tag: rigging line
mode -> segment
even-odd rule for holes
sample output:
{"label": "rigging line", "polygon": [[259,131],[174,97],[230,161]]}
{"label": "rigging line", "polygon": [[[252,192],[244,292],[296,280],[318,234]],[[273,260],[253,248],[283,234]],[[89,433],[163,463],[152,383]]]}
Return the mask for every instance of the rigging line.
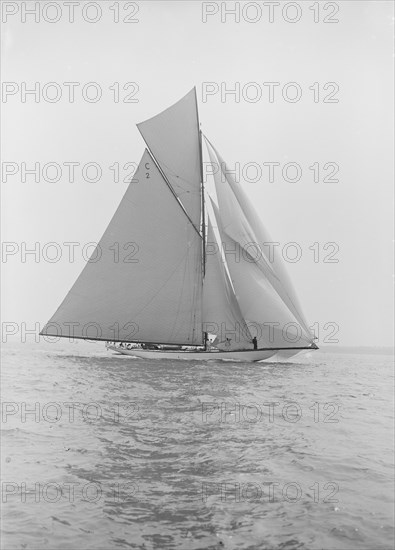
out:
{"label": "rigging line", "polygon": [[[170,167],[163,161],[162,160],[158,160],[158,162],[166,168],[171,174],[173,176],[176,178],[181,180],[186,183],[193,185],[193,181],[186,179],[179,175]],[[190,191],[186,191],[184,192],[194,193],[198,193],[198,191],[192,191],[194,190]]]}
{"label": "rigging line", "polygon": [[202,285],[204,279],[206,267],[206,233],[205,210],[205,197],[204,195],[205,191],[203,179],[203,161],[202,138],[202,131],[200,125],[198,106],[196,89],[196,85],[194,88],[195,103],[197,123],[198,138],[199,144],[199,158],[200,170],[201,192],[201,220],[202,242]]}
{"label": "rigging line", "polygon": [[[202,263],[203,279],[205,275],[206,265],[206,236],[205,203],[205,188],[203,180],[203,170],[202,136],[202,132],[199,127],[199,148],[200,162],[201,184],[201,214],[202,246]],[[199,119],[198,122],[199,125]]]}
{"label": "rigging line", "polygon": [[195,327],[197,323],[198,312],[200,313],[199,317],[201,333],[203,326],[203,302],[204,284],[204,280],[203,276],[200,262],[196,262],[196,268],[194,282],[194,296],[193,319],[193,323]]}
{"label": "rigging line", "polygon": [[147,141],[143,138],[146,144],[146,149],[149,154],[155,165],[158,169],[165,182],[169,188],[171,192],[182,209],[185,215],[197,233],[202,239],[202,236],[199,230],[194,223],[186,211],[183,205],[176,194],[168,179],[162,169],[159,163],[156,159],[149,147]]}

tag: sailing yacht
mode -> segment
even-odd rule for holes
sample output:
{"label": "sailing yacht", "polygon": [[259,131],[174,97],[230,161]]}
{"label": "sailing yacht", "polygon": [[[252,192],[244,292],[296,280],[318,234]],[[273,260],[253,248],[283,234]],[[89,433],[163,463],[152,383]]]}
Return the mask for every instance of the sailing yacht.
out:
{"label": "sailing yacht", "polygon": [[[303,350],[317,349],[314,336],[303,314],[297,297],[279,257],[269,257],[264,245],[272,241],[254,208],[215,147],[202,133],[199,121],[196,92],[194,87],[187,95],[163,112],[137,125],[146,145],[142,158],[120,204],[91,257],[57,311],[39,334],[51,336],[117,342],[107,348],[122,354],[141,358],[184,359],[194,360],[225,359],[240,361],[259,361],[271,358],[288,358]],[[208,178],[203,178],[203,147],[209,162]],[[114,254],[115,246],[125,254]]]}

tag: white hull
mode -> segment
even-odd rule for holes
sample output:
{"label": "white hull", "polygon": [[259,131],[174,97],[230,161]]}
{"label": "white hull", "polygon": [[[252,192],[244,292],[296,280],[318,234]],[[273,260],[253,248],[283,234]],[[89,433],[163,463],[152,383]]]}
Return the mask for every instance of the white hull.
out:
{"label": "white hull", "polygon": [[[140,358],[151,359],[193,360],[227,360],[247,362],[254,362],[264,360],[274,356],[280,351],[275,349],[271,350],[259,350],[233,351],[212,351],[208,352],[202,351],[192,351],[166,350],[167,351],[158,350],[127,349],[111,346],[108,348],[121,354]],[[292,355],[298,353],[297,349],[293,351]]]}
{"label": "white hull", "polygon": [[280,350],[282,351],[278,351],[274,357],[272,357],[272,360],[274,360],[278,362],[286,361],[295,355],[303,353],[305,353],[310,350]]}

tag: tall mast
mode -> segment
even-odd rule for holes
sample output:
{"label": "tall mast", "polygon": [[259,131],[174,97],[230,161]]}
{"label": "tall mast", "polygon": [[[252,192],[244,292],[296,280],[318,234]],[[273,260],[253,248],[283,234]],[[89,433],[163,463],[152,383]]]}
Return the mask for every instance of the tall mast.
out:
{"label": "tall mast", "polygon": [[[204,184],[203,177],[203,166],[202,143],[202,132],[200,126],[198,107],[196,90],[195,86],[195,91],[196,109],[198,126],[199,146],[200,169],[201,189],[201,202],[202,224],[202,229],[201,227],[202,235],[202,285],[204,285],[205,270],[206,260],[206,236],[205,213]],[[207,334],[205,331],[203,334],[204,350],[207,351]]]}
{"label": "tall mast", "polygon": [[206,255],[206,236],[205,213],[204,185],[203,176],[203,170],[202,147],[202,132],[200,126],[198,107],[197,101],[196,86],[195,88],[195,92],[196,108],[198,125],[199,141],[200,172],[201,186],[201,201],[202,223],[202,229],[201,227],[202,235],[202,272],[204,277],[205,273]]}
{"label": "tall mast", "polygon": [[203,276],[205,275],[206,253],[206,234],[205,213],[205,209],[204,186],[203,177],[202,154],[202,132],[200,129],[199,134],[200,157],[201,163],[201,185],[202,207],[202,240],[203,252],[202,256],[203,268]]}

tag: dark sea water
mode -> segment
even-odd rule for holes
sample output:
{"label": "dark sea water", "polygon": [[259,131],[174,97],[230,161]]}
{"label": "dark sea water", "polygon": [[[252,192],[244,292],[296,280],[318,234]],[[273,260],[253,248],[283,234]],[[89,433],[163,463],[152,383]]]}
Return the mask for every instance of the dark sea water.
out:
{"label": "dark sea water", "polygon": [[108,354],[100,343],[78,343],[6,345],[3,356],[2,453],[3,549],[235,549],[299,549],[377,550],[393,548],[393,359],[392,355],[313,353],[294,359],[293,363],[260,363],[147,361]]}

